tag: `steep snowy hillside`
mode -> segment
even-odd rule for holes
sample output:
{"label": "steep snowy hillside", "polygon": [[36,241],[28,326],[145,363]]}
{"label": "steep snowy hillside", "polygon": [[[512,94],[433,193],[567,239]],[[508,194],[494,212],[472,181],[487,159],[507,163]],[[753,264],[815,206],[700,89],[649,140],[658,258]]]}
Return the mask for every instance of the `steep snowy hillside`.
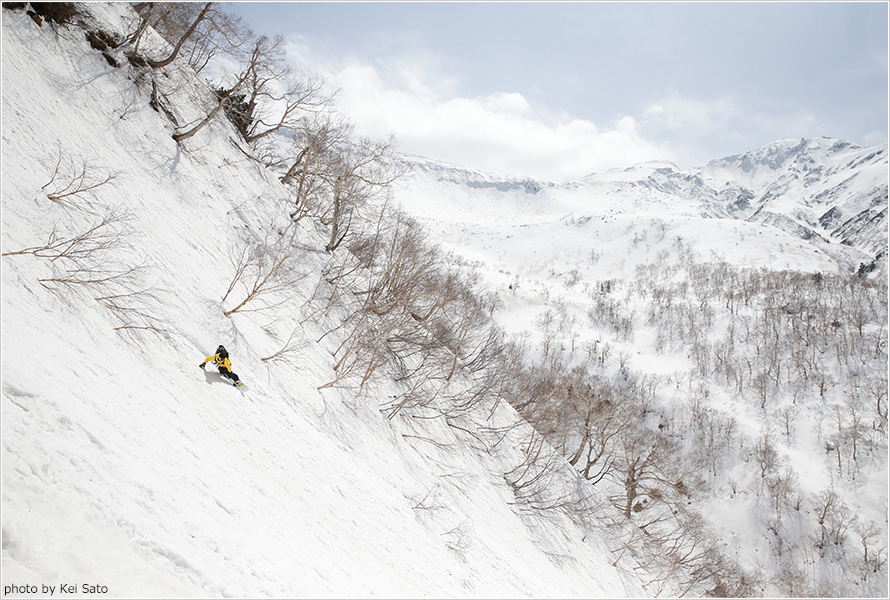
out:
{"label": "steep snowy hillside", "polygon": [[[517,498],[517,483],[504,476],[524,461],[531,429],[506,402],[485,405],[481,419],[471,413],[435,418],[408,410],[389,420],[379,409],[403,388],[382,382],[371,389],[317,388],[332,378],[337,343],[333,318],[312,318],[306,303],[320,284],[328,259],[323,238],[307,220],[295,227],[287,217],[287,194],[276,178],[254,161],[230,124],[220,117],[182,145],[172,140],[173,123],[195,123],[214,96],[208,87],[177,62],[154,73],[130,63],[121,51],[94,51],[79,26],[38,25],[21,10],[2,9],[2,583],[5,597],[29,597],[76,593],[120,597],[638,597],[646,594],[632,570],[634,559],[613,554],[621,546],[596,525],[556,507],[535,508]],[[263,310],[224,316],[247,291],[233,279],[242,250],[296,236],[293,284],[268,298]],[[124,34],[139,24],[129,4],[78,3],[88,30]],[[222,342],[230,349],[234,370],[248,383],[244,392],[197,367]],[[590,495],[578,475],[554,457],[550,490],[562,497]],[[265,360],[285,345],[288,360]],[[160,43],[153,36],[143,41],[142,51]]]}

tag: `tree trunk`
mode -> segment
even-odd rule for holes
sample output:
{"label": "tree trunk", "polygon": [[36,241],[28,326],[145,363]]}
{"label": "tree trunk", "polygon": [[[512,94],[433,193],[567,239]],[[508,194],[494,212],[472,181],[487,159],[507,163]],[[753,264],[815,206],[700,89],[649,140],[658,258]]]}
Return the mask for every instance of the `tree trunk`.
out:
{"label": "tree trunk", "polygon": [[133,54],[139,53],[138,52],[139,43],[151,20],[157,11],[158,7],[157,3],[142,3],[147,9],[147,14],[143,16],[138,27],[135,32],[126,38],[119,46],[134,45]]}
{"label": "tree trunk", "polygon": [[285,184],[292,179],[296,174],[304,158],[308,152],[309,148],[308,146],[301,150],[293,164],[283,177],[280,178],[280,183]]}
{"label": "tree trunk", "polygon": [[637,494],[636,490],[638,484],[636,470],[634,466],[631,466],[628,471],[628,475],[625,481],[626,495],[626,502],[624,514],[627,519],[631,518],[632,507]]}
{"label": "tree trunk", "polygon": [[325,248],[326,252],[332,252],[339,244],[338,235],[339,237],[339,225],[342,208],[342,203],[340,187],[340,182],[339,180],[335,186],[335,190],[333,202],[333,207],[334,209],[332,227],[331,237],[329,242]]}
{"label": "tree trunk", "polygon": [[223,106],[226,100],[226,97],[222,97],[215,108],[199,123],[194,127],[186,132],[174,134],[172,137],[178,143],[191,137],[194,135],[208,123],[213,119]]}
{"label": "tree trunk", "polygon": [[148,60],[147,62],[151,67],[156,69],[164,67],[170,64],[175,59],[184,43],[192,34],[199,24],[205,17],[213,3],[214,2],[208,2],[204,7],[199,15],[182,37],[179,39],[170,55],[166,58],[160,61],[156,61]]}
{"label": "tree trunk", "polygon": [[574,467],[582,454],[584,448],[588,441],[590,433],[590,422],[591,412],[588,408],[585,417],[584,431],[582,440],[573,456],[567,461]]}

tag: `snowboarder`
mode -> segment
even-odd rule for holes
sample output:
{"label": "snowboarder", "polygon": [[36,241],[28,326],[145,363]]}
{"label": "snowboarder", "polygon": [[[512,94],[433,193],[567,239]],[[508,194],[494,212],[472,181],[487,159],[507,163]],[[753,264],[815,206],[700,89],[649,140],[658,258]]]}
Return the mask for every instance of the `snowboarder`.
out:
{"label": "snowboarder", "polygon": [[204,371],[206,363],[212,360],[218,367],[219,373],[232,381],[234,386],[238,387],[242,385],[242,383],[239,379],[238,375],[231,371],[231,362],[227,351],[223,345],[220,345],[217,349],[216,354],[206,358],[199,366]]}

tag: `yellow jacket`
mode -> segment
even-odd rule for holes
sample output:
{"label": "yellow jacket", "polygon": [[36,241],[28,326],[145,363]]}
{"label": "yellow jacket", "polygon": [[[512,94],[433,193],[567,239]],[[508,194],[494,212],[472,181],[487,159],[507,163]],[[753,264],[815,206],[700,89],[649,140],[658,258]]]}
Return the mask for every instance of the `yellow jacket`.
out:
{"label": "yellow jacket", "polygon": [[231,370],[231,362],[229,358],[221,358],[218,353],[205,359],[204,364],[212,360],[220,367]]}

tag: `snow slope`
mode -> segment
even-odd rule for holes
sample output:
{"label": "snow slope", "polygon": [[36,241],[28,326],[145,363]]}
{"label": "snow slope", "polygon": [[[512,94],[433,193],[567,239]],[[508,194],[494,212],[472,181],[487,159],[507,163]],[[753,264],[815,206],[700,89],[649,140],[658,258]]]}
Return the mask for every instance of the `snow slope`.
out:
{"label": "snow slope", "polygon": [[827,138],[794,140],[781,140],[755,151],[714,161],[699,170],[702,180],[709,183],[714,190],[721,190],[724,202],[734,195],[736,199],[730,210],[747,219],[775,225],[808,239],[818,238],[856,248],[874,257],[887,257],[887,146],[859,147],[846,141]]}
{"label": "snow slope", "polygon": [[[331,377],[333,340],[317,341],[327,329],[294,309],[311,293],[324,260],[323,241],[308,226],[300,230],[305,276],[291,310],[223,315],[222,298],[234,272],[230,259],[242,237],[255,238],[279,226],[285,195],[275,178],[247,159],[233,129],[221,118],[180,147],[171,139],[172,123],[149,107],[150,84],[124,60],[115,68],[87,44],[82,29],[38,26],[21,11],[2,10],[2,247],[4,254],[42,245],[54,229],[61,236],[76,234],[113,211],[127,219],[112,223],[108,248],[98,250],[90,267],[106,275],[141,268],[121,281],[125,289],[37,281],[70,277],[64,262],[21,253],[2,257],[2,586],[20,586],[4,596],[47,596],[72,583],[83,596],[94,586],[111,597],[633,597],[645,594],[623,562],[617,569],[602,530],[577,524],[561,513],[531,514],[517,507],[502,474],[522,460],[518,440],[496,445],[469,420],[458,423],[478,438],[440,420],[385,419],[374,396],[349,390],[316,390]],[[170,104],[183,124],[199,117],[195,104],[210,91],[175,65],[161,75]],[[62,182],[86,164],[90,178],[115,175],[106,185],[55,202],[46,197],[58,184],[46,186],[58,164]],[[243,392],[196,367],[221,342],[230,349],[234,370],[249,384]],[[87,4],[96,25],[118,32],[133,24],[128,4]],[[295,328],[298,350],[291,364],[259,360],[277,350]],[[139,292],[129,310],[116,311],[96,300],[105,293]],[[514,425],[516,413],[502,403],[487,426]],[[163,334],[116,328],[134,323],[163,330]],[[577,482],[568,470],[563,485],[572,488]]]}

